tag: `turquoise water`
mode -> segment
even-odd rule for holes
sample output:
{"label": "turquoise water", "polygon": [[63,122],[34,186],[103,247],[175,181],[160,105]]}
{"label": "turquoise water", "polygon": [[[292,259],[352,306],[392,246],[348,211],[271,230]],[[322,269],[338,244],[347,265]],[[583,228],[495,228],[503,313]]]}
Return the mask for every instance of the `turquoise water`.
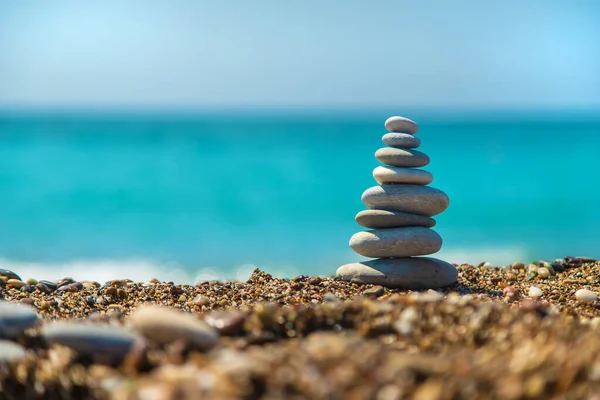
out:
{"label": "turquoise water", "polygon": [[[382,146],[383,122],[389,113],[296,115],[249,113],[233,118],[223,114],[191,116],[61,115],[0,114],[0,267],[10,268],[27,276],[56,278],[68,275],[81,279],[107,279],[114,276],[144,279],[154,276],[184,281],[211,278],[244,278],[255,265],[282,277],[300,274],[331,274],[342,263],[363,259],[348,248],[348,238],[359,229],[353,216],[364,207],[359,199],[364,190],[375,184],[371,172],[378,164],[372,153]],[[427,168],[436,177],[431,185],[445,191],[452,201],[448,210],[436,218],[444,244],[440,256],[452,262],[491,261],[498,264],[521,259],[552,259],[568,255],[600,256],[600,215],[595,210],[600,201],[600,120],[513,118],[432,117],[424,115],[419,116],[421,149],[432,158]]]}

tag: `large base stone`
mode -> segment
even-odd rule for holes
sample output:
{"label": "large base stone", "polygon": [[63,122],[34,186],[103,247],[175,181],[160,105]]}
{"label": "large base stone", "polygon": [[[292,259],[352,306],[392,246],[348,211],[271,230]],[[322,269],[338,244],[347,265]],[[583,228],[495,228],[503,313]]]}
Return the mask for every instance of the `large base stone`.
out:
{"label": "large base stone", "polygon": [[336,276],[344,280],[367,284],[376,284],[391,288],[418,289],[433,289],[451,285],[457,281],[458,273],[454,266],[444,261],[435,258],[423,257],[409,257],[405,258],[377,259],[364,262],[347,264],[338,268]]}

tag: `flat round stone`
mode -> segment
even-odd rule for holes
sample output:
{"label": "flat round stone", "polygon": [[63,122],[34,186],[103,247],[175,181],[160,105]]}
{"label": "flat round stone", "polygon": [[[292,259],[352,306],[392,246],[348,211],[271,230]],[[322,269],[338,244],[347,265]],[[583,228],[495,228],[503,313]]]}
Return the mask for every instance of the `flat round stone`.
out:
{"label": "flat round stone", "polygon": [[453,285],[458,280],[458,272],[454,266],[439,259],[426,257],[410,257],[404,258],[378,259],[364,262],[347,264],[338,268],[336,276],[347,281],[352,281],[357,283],[379,285],[391,288],[401,288],[414,290],[433,289]]}
{"label": "flat round stone", "polygon": [[127,319],[127,321],[133,330],[140,333],[148,339],[162,345],[168,344],[178,340],[182,340],[203,350],[207,350],[213,347],[217,344],[219,337],[219,333],[205,322],[200,320],[193,314],[166,307],[151,305],[137,308]]}
{"label": "flat round stone", "polygon": [[73,349],[79,353],[87,355],[99,355],[108,356],[116,358],[123,358],[136,343],[143,340],[141,337],[121,327],[110,325],[104,325],[92,323],[62,322],[55,322],[44,327],[42,334],[45,339],[50,343],[57,343]]}
{"label": "flat round stone", "polygon": [[6,337],[10,338],[18,336],[24,333],[25,330],[34,326],[40,319],[36,312],[32,307],[20,304],[2,301],[0,304],[0,337]]}
{"label": "flat round stone", "polygon": [[395,184],[393,185],[387,185],[375,186],[368,189],[362,194],[362,201],[368,208],[380,210],[399,211],[408,213],[428,216],[430,217],[439,214],[448,208],[449,202],[448,196],[440,190],[428,186],[401,184]]}
{"label": "flat round stone", "polygon": [[427,165],[431,162],[429,156],[419,151],[411,149],[401,149],[389,147],[385,147],[375,151],[375,158],[382,163],[399,167],[422,167]]}
{"label": "flat round stone", "polygon": [[397,148],[416,148],[421,145],[421,141],[416,137],[411,134],[403,133],[392,132],[384,135],[382,138],[383,143],[389,146]]}
{"label": "flat round stone", "polygon": [[413,121],[407,118],[399,116],[392,116],[385,121],[385,127],[389,132],[393,132],[415,134],[418,132],[418,125]]}
{"label": "flat round stone", "polygon": [[437,252],[441,249],[442,243],[442,238],[434,231],[430,229],[422,227],[401,227],[397,228],[381,229],[359,232],[352,236],[349,243],[351,248],[357,253],[366,257],[378,258],[397,257],[406,257],[432,254]]}
{"label": "flat round stone", "polygon": [[356,215],[355,219],[358,224],[364,227],[372,229],[393,228],[407,226],[420,226],[428,228],[435,226],[436,222],[434,219],[424,216],[396,211],[378,210],[363,210]]}
{"label": "flat round stone", "polygon": [[392,184],[399,183],[423,185],[427,185],[433,181],[433,175],[429,172],[424,170],[389,166],[378,166],[373,171],[373,178],[380,184]]}

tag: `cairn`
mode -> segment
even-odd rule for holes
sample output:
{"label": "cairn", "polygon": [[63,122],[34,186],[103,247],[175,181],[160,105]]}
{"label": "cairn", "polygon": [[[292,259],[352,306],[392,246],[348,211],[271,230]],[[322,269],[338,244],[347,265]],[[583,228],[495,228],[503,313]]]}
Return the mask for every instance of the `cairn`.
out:
{"label": "cairn", "polygon": [[336,275],[342,279],[362,283],[378,284],[384,286],[411,289],[431,289],[449,285],[457,281],[457,270],[453,265],[435,258],[418,256],[430,255],[439,251],[442,245],[442,238],[431,228],[437,223],[432,217],[443,212],[449,206],[449,198],[444,192],[428,186],[433,180],[432,174],[419,168],[429,164],[431,158],[416,149],[422,144],[416,136],[418,125],[412,120],[402,117],[394,116],[385,121],[385,126],[389,133],[385,134],[381,140],[388,146],[376,151],[375,158],[385,165],[376,167],[373,172],[374,178],[379,185],[367,189],[362,196],[362,201],[368,209],[358,213],[355,218],[358,224],[371,230],[359,232],[353,235],[350,240],[350,246],[354,251],[363,256],[376,259],[368,261],[348,264],[339,267]]}

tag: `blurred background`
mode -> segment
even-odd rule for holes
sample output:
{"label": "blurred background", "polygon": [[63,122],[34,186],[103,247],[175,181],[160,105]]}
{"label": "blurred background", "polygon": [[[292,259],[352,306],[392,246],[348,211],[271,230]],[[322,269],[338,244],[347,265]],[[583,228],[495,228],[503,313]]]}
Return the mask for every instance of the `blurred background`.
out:
{"label": "blurred background", "polygon": [[595,208],[600,202],[600,4],[596,1],[384,1],[220,2],[198,1],[0,1],[0,265],[28,277],[57,279],[66,276],[103,281],[110,278],[159,279],[190,283],[202,279],[245,279],[255,266],[285,278],[300,274],[333,274],[339,265],[362,259],[348,248],[349,237],[360,229],[353,216],[362,209],[361,192],[376,184],[371,175],[387,116],[403,115],[419,122],[421,149],[431,157],[432,186],[447,192],[452,204],[437,218],[436,230],[445,240],[439,256],[454,263],[491,261],[495,265],[570,255],[600,257],[600,216]]}

